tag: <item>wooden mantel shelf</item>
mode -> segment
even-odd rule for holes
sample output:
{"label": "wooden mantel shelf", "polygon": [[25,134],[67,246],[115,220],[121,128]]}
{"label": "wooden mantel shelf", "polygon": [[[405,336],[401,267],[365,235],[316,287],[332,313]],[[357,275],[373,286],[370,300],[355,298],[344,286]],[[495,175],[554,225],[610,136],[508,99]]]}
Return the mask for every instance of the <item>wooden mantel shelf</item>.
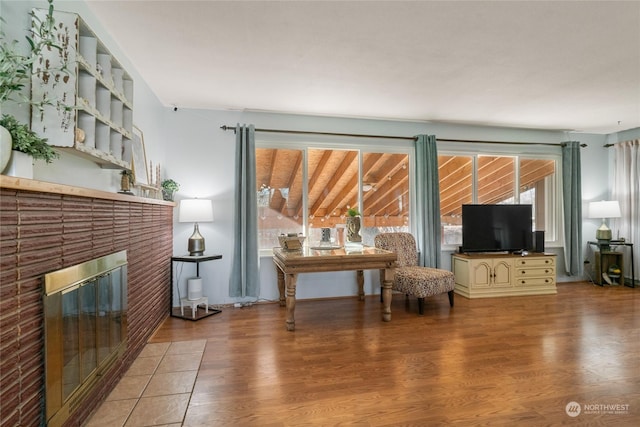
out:
{"label": "wooden mantel shelf", "polygon": [[130,201],[142,203],[175,206],[175,202],[146,198],[141,197],[86,188],[29,179],[12,177],[4,175],[0,175],[0,187],[8,189],[38,192],[58,194],[109,200],[126,201]]}

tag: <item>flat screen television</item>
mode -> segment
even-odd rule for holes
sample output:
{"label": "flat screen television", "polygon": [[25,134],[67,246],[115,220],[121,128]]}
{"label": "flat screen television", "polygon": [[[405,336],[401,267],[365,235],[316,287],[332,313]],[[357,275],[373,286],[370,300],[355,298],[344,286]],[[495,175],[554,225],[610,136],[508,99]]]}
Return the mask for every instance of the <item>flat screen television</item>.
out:
{"label": "flat screen television", "polygon": [[500,205],[496,204],[476,205],[470,204],[462,206],[462,252],[515,252],[532,249],[532,205]]}

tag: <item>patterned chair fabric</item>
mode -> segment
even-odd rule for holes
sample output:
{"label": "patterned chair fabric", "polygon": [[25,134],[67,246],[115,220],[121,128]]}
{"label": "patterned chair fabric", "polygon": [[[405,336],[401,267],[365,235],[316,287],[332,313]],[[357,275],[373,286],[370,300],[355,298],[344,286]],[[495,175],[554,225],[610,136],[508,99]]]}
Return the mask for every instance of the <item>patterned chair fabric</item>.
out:
{"label": "patterned chair fabric", "polygon": [[398,232],[394,233],[382,233],[375,236],[375,243],[376,247],[397,253],[397,258],[394,282],[392,289],[418,298],[419,304],[419,313],[424,314],[424,298],[447,292],[449,296],[450,305],[453,306],[455,281],[453,272],[440,269],[418,266],[418,257],[415,239],[410,233]]}

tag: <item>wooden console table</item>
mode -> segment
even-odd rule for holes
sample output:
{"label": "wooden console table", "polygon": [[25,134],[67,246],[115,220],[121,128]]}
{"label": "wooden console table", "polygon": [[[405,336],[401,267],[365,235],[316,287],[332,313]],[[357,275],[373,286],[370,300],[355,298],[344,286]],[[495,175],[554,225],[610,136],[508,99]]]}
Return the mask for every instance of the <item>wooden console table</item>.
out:
{"label": "wooden console table", "polygon": [[300,273],[342,271],[356,271],[360,299],[364,300],[364,282],[363,269],[379,269],[384,271],[384,277],[382,285],[382,295],[383,299],[382,310],[382,321],[391,321],[391,311],[392,287],[395,262],[397,257],[395,253],[377,248],[364,246],[361,250],[354,251],[345,249],[317,250],[306,247],[299,251],[286,251],[280,248],[273,248],[273,258],[278,277],[278,285],[280,297],[280,306],[286,306],[287,311],[286,322],[287,331],[295,331],[295,321],[294,317],[297,276]]}

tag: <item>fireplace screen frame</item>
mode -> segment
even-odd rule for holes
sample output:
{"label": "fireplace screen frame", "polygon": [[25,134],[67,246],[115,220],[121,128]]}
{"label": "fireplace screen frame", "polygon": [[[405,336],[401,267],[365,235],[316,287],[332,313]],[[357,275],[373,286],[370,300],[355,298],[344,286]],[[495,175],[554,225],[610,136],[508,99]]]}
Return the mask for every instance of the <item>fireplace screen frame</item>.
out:
{"label": "fireplace screen frame", "polygon": [[124,250],[44,275],[45,355],[45,394],[47,426],[62,425],[70,416],[96,383],[125,352],[127,343],[127,254]]}

